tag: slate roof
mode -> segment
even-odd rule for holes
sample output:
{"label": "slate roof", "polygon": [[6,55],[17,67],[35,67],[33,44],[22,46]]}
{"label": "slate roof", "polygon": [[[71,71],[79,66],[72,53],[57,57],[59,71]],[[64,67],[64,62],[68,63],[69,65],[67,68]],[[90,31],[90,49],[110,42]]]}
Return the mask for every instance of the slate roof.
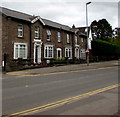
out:
{"label": "slate roof", "polygon": [[6,15],[7,16],[19,19],[23,20],[28,21],[30,22],[32,18],[35,18],[31,15],[30,15],[16,11],[5,8],[2,7],[2,14]]}
{"label": "slate roof", "polygon": [[[3,9],[1,10],[0,11],[1,13],[2,11],[2,15],[3,14],[10,17],[19,19],[30,22],[33,20],[31,19],[33,19],[37,16],[34,16],[24,13],[9,9],[8,8],[0,7],[0,9]],[[68,27],[70,26],[63,25],[59,23],[54,22],[46,19],[41,18],[45,24],[47,26],[48,26],[60,29],[67,31],[74,32],[72,29],[73,28]]]}
{"label": "slate roof", "polygon": [[62,25],[62,24],[51,21],[50,20],[42,19],[47,26],[49,26],[61,29],[68,31],[72,31],[72,28],[68,27],[70,26]]}

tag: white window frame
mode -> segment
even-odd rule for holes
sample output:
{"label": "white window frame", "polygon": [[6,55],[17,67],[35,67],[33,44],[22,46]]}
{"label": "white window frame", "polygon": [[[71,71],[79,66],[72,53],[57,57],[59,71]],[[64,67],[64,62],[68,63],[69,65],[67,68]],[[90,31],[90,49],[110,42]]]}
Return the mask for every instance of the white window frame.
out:
{"label": "white window frame", "polygon": [[80,51],[79,47],[76,47],[75,50],[75,57],[79,59],[80,57]]}
{"label": "white window frame", "polygon": [[[57,48],[57,58],[62,58],[62,49],[61,48]],[[60,51],[60,57],[58,57],[58,51]]]}
{"label": "white window frame", "polygon": [[[47,37],[47,41],[50,41],[51,39],[51,31],[47,29],[46,31]],[[49,38],[48,39],[48,37],[49,37]]]}
{"label": "white window frame", "polygon": [[[23,37],[23,25],[22,24],[18,24],[18,37]],[[21,26],[21,27],[20,28],[20,26]]]}
{"label": "white window frame", "polygon": [[[45,45],[44,48],[44,58],[53,58],[54,56],[54,49],[53,45]],[[50,56],[50,53],[48,52],[52,51],[52,56]],[[47,51],[47,57],[46,55],[46,51]],[[51,50],[49,49],[52,48]],[[47,50],[46,50],[46,49],[47,49]]]}
{"label": "white window frame", "polygon": [[67,43],[70,43],[70,36],[71,35],[67,34]]}
{"label": "white window frame", "polygon": [[[71,59],[72,59],[72,48],[70,47],[66,47],[65,50],[65,57],[67,57]],[[68,52],[68,57],[66,54],[67,50]]]}
{"label": "white window frame", "polygon": [[[23,59],[27,59],[27,51],[28,53],[27,43],[14,43],[14,59],[22,58],[21,56],[20,58],[20,47],[21,49],[20,45],[24,45],[25,47],[25,58],[24,56]],[[16,49],[18,45],[18,51],[17,54],[18,52],[18,57],[16,57]]]}
{"label": "white window frame", "polygon": [[58,42],[61,42],[61,34],[62,33],[58,32]]}
{"label": "white window frame", "polygon": [[86,34],[88,32],[88,28],[86,26],[85,30]]}
{"label": "white window frame", "polygon": [[40,29],[37,25],[34,30],[35,38],[37,38],[37,40],[40,36]]}
{"label": "white window frame", "polygon": [[86,53],[84,48],[81,48],[80,51],[80,58],[82,59],[86,59]]}
{"label": "white window frame", "polygon": [[81,41],[83,44],[84,40],[83,37],[81,37]]}

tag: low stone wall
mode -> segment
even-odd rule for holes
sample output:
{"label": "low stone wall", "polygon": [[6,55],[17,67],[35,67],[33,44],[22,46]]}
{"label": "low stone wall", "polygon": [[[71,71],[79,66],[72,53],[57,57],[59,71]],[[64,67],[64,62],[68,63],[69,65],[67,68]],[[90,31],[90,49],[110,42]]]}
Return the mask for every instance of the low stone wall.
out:
{"label": "low stone wall", "polygon": [[9,60],[11,59],[7,60],[7,62],[5,67],[5,71],[13,71],[20,70],[24,68],[24,66],[29,66],[33,64],[31,63],[33,63],[31,59],[25,59],[25,60],[21,58],[20,58],[16,60]]}

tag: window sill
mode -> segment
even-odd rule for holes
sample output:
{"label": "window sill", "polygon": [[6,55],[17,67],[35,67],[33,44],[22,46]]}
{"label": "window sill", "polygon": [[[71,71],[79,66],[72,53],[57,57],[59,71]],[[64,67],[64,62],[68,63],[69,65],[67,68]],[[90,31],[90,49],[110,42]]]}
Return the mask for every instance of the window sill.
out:
{"label": "window sill", "polygon": [[53,57],[44,57],[44,59],[53,59]]}
{"label": "window sill", "polygon": [[24,37],[19,37],[19,36],[16,38],[24,39]]}
{"label": "window sill", "polygon": [[27,59],[27,57],[23,58],[12,58],[15,59]]}
{"label": "window sill", "polygon": [[35,37],[36,40],[40,40],[42,38],[39,38]]}

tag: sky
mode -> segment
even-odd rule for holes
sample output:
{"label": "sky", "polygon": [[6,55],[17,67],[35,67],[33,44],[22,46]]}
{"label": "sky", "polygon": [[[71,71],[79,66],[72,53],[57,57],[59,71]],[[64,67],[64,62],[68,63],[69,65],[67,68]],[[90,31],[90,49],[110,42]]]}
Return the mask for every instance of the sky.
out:
{"label": "sky", "polygon": [[[73,23],[76,27],[82,27],[86,26],[86,3],[90,1],[84,0],[19,0],[21,1],[13,0],[1,0],[0,4],[3,8],[4,7],[22,12],[32,15],[34,15],[42,17],[42,18],[57,22],[72,27]],[[87,5],[88,11],[88,24],[90,25],[92,21],[96,20],[97,21],[102,19],[106,19],[110,24],[112,27],[113,28],[118,27],[118,0],[99,0],[101,1],[96,0],[92,0],[89,2],[93,2],[91,4]],[[119,5],[120,7],[120,4]]]}

